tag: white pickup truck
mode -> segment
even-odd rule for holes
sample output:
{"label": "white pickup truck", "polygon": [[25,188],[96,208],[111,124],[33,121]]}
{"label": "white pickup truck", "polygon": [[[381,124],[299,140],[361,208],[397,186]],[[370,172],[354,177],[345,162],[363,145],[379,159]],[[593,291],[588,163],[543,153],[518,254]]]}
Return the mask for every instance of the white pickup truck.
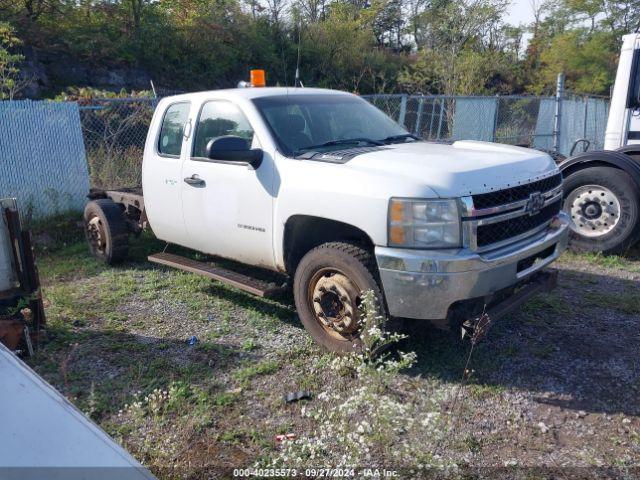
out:
{"label": "white pickup truck", "polygon": [[[373,289],[384,313],[393,317],[428,320],[439,327],[459,326],[465,320],[467,329],[473,329],[472,319],[484,311],[495,318],[525,301],[532,294],[555,286],[555,272],[543,270],[566,249],[570,221],[562,211],[562,177],[553,159],[536,150],[465,140],[450,145],[422,142],[362,98],[344,92],[305,88],[258,88],[253,87],[195,93],[163,98],[158,104],[147,136],[142,171],[142,188],[92,192],[85,212],[86,234],[93,254],[109,263],[121,261],[127,254],[128,236],[150,226],[158,238],[193,250],[288,274],[300,320],[315,340],[332,351],[347,351],[360,347],[358,306],[362,292]],[[151,261],[202,274],[259,295],[270,295],[277,288],[233,272],[165,252],[148,257]]]}

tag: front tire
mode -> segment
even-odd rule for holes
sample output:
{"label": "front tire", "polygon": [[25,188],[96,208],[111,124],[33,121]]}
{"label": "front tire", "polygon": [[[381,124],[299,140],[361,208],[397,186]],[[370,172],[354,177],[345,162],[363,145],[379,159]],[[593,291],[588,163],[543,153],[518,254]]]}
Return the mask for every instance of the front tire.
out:
{"label": "front tire", "polygon": [[579,252],[602,252],[606,254],[620,254],[629,249],[640,237],[640,198],[638,187],[627,173],[620,169],[609,167],[587,167],[569,175],[564,182],[564,210],[571,216],[574,223],[570,237],[570,249]]}
{"label": "front tire", "polygon": [[331,242],[318,246],[307,253],[300,262],[295,272],[293,289],[297,312],[305,328],[317,343],[331,351],[341,353],[361,350],[359,305],[362,293],[371,289],[378,301],[379,314],[384,315],[384,302],[377,278],[376,264],[372,254],[364,248],[353,244],[340,242]]}
{"label": "front tire", "polygon": [[119,206],[110,199],[99,199],[88,202],[84,214],[84,231],[92,255],[97,259],[109,265],[113,265],[122,261],[128,256],[128,231],[123,214]]}

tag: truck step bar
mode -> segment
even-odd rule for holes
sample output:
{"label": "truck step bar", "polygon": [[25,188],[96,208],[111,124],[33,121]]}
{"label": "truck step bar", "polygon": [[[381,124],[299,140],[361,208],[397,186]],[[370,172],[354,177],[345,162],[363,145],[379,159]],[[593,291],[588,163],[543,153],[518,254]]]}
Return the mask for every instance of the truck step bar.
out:
{"label": "truck step bar", "polygon": [[168,253],[158,253],[149,256],[148,259],[151,262],[176,268],[185,271],[197,274],[227,284],[244,291],[260,297],[271,297],[282,291],[282,288],[274,284],[250,277],[242,274],[218,267],[214,267],[208,264],[186,258],[181,256]]}

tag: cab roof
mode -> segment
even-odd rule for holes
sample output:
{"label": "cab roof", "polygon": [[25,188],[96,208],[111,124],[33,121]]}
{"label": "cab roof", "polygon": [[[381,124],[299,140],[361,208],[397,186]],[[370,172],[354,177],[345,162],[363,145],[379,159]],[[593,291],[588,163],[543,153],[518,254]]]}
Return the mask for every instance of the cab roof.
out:
{"label": "cab roof", "polygon": [[249,99],[287,95],[309,95],[313,94],[346,95],[353,95],[347,92],[336,90],[316,88],[273,87],[262,87],[258,88],[250,87],[245,88],[240,88],[213,90],[196,92],[177,95],[165,98],[174,101],[179,100],[198,99],[216,97]]}

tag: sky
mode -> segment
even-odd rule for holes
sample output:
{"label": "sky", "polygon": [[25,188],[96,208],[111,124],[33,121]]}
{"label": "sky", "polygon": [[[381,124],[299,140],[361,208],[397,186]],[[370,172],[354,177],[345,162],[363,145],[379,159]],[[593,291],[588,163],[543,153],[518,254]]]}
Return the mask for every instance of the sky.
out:
{"label": "sky", "polygon": [[524,24],[531,22],[533,19],[533,11],[531,7],[530,0],[513,0],[511,5],[505,18],[505,22],[513,25]]}

